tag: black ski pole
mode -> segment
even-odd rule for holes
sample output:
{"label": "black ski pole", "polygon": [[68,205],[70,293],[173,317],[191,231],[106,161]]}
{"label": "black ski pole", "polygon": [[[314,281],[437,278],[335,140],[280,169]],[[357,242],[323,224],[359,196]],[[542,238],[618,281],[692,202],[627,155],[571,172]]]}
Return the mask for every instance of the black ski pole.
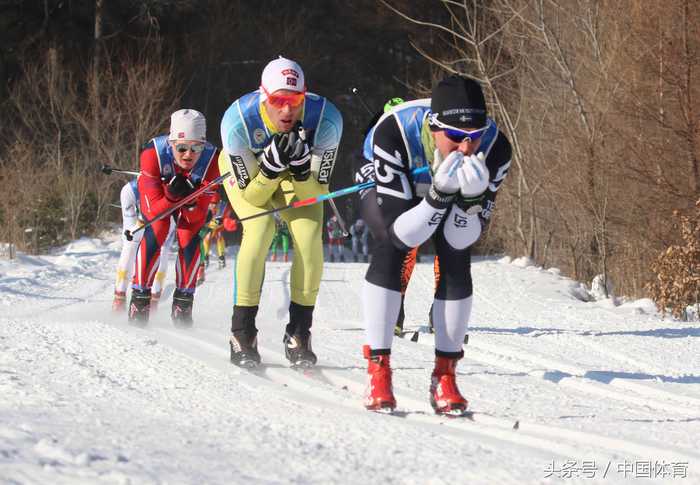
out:
{"label": "black ski pole", "polygon": [[151,219],[147,221],[143,225],[132,231],[127,229],[124,233],[125,237],[129,241],[133,240],[133,235],[139,231],[144,230],[155,222],[169,216],[178,209],[194,200],[207,190],[219,184],[228,177],[230,176],[230,172],[226,172],[226,173],[216,178],[206,185],[202,186],[167,209],[158,214]]}
{"label": "black ski pole", "polygon": [[139,176],[139,172],[123,169],[111,167],[111,166],[105,164],[100,167],[101,172],[107,175],[111,175],[112,173],[116,173],[135,176]]}
{"label": "black ski pole", "polygon": [[351,87],[351,92],[357,96],[361,103],[367,111],[371,116],[374,116],[374,114],[370,109],[365,102],[363,98],[360,94],[358,88],[354,87],[352,89]]}

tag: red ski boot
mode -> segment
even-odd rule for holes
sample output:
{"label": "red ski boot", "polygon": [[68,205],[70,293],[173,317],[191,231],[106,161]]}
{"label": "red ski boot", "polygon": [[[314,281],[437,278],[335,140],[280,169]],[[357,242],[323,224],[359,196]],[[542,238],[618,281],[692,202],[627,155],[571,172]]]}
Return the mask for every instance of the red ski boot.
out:
{"label": "red ski boot", "polygon": [[370,356],[370,346],[366,345],[362,347],[364,356],[368,361],[368,375],[370,376],[365,398],[365,406],[367,410],[382,412],[392,412],[396,406],[396,401],[393,394],[392,383],[392,374],[390,364],[390,355],[382,355]]}
{"label": "red ski boot", "polygon": [[455,369],[459,358],[452,358],[436,356],[434,369],[431,377],[430,396],[430,402],[436,414],[459,415],[463,414],[466,410],[469,402],[462,396],[457,386],[455,374]]}

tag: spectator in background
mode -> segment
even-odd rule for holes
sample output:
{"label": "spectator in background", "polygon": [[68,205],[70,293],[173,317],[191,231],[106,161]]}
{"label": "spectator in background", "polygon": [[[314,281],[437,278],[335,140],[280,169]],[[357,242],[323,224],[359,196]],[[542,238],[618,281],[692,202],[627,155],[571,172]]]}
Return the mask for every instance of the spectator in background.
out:
{"label": "spectator in background", "polygon": [[326,229],[328,240],[327,244],[328,248],[329,262],[344,262],[344,242],[345,238],[343,232],[336,216],[332,215],[328,220],[326,224]]}
{"label": "spectator in background", "polygon": [[368,255],[369,229],[363,219],[359,218],[350,228],[350,234],[352,237],[352,249],[354,262],[359,262],[360,246],[362,251],[363,262],[368,263]]}
{"label": "spectator in background", "polygon": [[277,261],[277,248],[280,247],[282,251],[282,262],[288,262],[289,243],[290,237],[289,230],[285,222],[280,218],[278,213],[275,213],[276,231],[272,241],[270,250],[271,254],[270,261]]}

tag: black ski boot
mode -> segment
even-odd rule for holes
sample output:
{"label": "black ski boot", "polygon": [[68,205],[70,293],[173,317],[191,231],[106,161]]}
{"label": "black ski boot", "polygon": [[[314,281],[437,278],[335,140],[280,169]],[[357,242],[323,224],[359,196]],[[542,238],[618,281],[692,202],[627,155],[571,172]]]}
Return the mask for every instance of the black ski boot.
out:
{"label": "black ski boot", "polygon": [[218,265],[219,269],[222,269],[226,267],[226,262],[225,255],[224,257],[223,255],[218,258]]}
{"label": "black ski boot", "polygon": [[173,295],[171,318],[174,325],[181,328],[190,328],[193,324],[192,314],[194,294],[185,292],[184,290],[176,289]]}
{"label": "black ski boot", "polygon": [[230,359],[232,363],[240,367],[249,368],[257,367],[261,362],[261,358],[257,348],[257,330],[255,327],[255,320],[259,306],[248,307],[240,306],[234,306],[234,310],[232,318],[232,322],[230,342]]}
{"label": "black ski boot", "polygon": [[314,306],[306,306],[291,302],[289,307],[290,317],[290,322],[286,327],[283,341],[285,348],[285,356],[289,360],[293,367],[310,367],[316,364],[317,358],[311,347],[311,329]]}
{"label": "black ski boot", "polygon": [[285,333],[283,340],[285,347],[285,357],[289,360],[293,367],[310,367],[316,364],[317,358],[311,347],[311,335],[309,331],[306,335],[290,335],[289,333]]}
{"label": "black ski boot", "polygon": [[132,289],[131,298],[128,311],[128,319],[130,324],[143,327],[147,325],[149,319],[151,296],[151,289],[146,289],[142,290],[138,289]]}
{"label": "black ski boot", "polygon": [[252,336],[246,331],[239,331],[232,334],[230,338],[230,359],[232,363],[240,367],[247,368],[253,368],[258,366],[261,362],[261,358],[257,348],[257,330]]}

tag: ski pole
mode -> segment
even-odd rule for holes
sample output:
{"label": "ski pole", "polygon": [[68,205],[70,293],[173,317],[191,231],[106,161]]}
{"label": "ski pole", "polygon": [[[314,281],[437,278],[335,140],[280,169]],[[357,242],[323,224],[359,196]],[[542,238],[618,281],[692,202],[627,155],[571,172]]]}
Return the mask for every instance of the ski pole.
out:
{"label": "ski pole", "polygon": [[128,175],[137,176],[141,173],[138,172],[124,169],[114,168],[110,166],[105,164],[100,169],[101,172],[107,175],[109,175],[113,173],[118,173]]}
{"label": "ski pole", "polygon": [[[236,219],[240,222],[286,210],[311,205],[347,195],[377,186],[375,181],[368,181],[325,194],[297,201],[284,207],[276,208],[265,211],[246,217]],[[411,172],[412,175],[416,175],[429,171],[429,166],[414,168]]]}
{"label": "ski pole", "polygon": [[216,178],[206,185],[202,186],[167,209],[166,209],[149,220],[145,221],[143,225],[132,231],[128,230],[125,230],[124,234],[127,240],[131,241],[135,233],[139,231],[144,230],[155,222],[169,216],[178,209],[194,200],[207,190],[219,184],[228,177],[230,176],[230,172],[226,172],[226,173]]}
{"label": "ski pole", "polygon": [[331,199],[329,199],[328,202],[333,212],[337,219],[342,232],[343,233],[343,237],[347,238],[349,235],[345,222],[341,216],[334,201]]}
{"label": "ski pole", "polygon": [[374,114],[367,105],[364,100],[360,94],[358,89],[356,87],[352,87],[354,88],[351,88],[351,92],[357,96],[361,103],[370,115],[373,116]]}

